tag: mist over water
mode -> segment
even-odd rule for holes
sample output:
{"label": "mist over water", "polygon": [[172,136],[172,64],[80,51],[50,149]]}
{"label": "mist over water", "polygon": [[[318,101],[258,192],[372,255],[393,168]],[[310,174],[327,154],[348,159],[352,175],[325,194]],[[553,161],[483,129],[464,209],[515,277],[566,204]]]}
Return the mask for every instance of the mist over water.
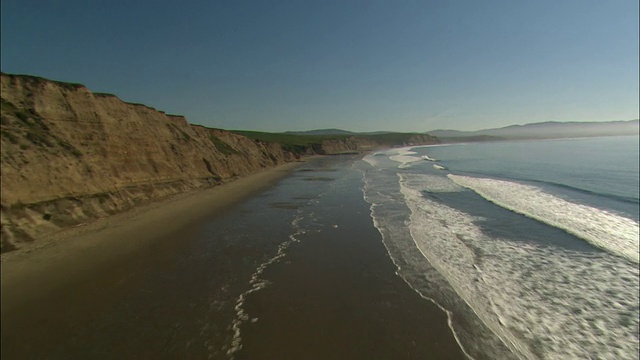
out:
{"label": "mist over water", "polygon": [[[637,137],[460,145],[393,150],[365,156],[365,197],[372,207],[372,216],[396,265],[400,276],[422,296],[441,305],[451,319],[452,329],[468,356],[475,358],[611,358],[635,358],[638,353],[638,218],[637,214],[638,154]],[[437,164],[449,170],[435,170],[433,159]]]}

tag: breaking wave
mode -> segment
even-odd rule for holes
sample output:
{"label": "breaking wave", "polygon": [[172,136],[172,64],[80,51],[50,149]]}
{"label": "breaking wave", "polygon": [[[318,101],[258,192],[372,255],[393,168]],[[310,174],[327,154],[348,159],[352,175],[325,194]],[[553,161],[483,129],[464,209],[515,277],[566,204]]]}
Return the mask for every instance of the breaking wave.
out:
{"label": "breaking wave", "polygon": [[398,174],[400,181],[400,191],[410,212],[409,221],[405,223],[417,247],[425,258],[447,281],[489,329],[520,359],[556,358],[571,359],[600,358],[607,359],[632,358],[638,354],[638,269],[621,258],[599,251],[590,252],[554,246],[541,242],[526,242],[489,236],[477,224],[481,219],[424,196],[426,192],[446,191],[460,193],[464,189],[457,185],[445,186],[446,177],[434,182],[435,176],[411,174]]}
{"label": "breaking wave", "polygon": [[563,200],[536,187],[513,182],[486,178],[479,178],[449,174],[449,178],[459,185],[471,189],[486,199],[500,206],[542,222],[562,229],[600,248],[637,263],[639,262],[639,227],[637,222],[631,219],[592,207]]}

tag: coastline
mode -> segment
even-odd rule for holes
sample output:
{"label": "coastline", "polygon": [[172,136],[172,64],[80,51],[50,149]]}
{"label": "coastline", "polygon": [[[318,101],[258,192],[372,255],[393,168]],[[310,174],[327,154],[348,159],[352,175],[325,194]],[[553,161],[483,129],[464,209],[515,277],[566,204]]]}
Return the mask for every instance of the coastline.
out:
{"label": "coastline", "polygon": [[15,307],[37,298],[49,292],[95,274],[106,271],[111,266],[124,258],[132,256],[137,252],[152,245],[171,234],[177,232],[202,219],[222,212],[227,208],[270,187],[310,159],[287,163],[239,178],[231,182],[208,189],[179,194],[62,231],[48,239],[1,256],[2,278],[1,285],[3,317]]}
{"label": "coastline", "polygon": [[468,359],[451,330],[446,310],[420,296],[401,276],[383,241],[380,231],[374,225],[370,210],[371,206],[366,200],[362,191],[362,171],[347,161],[327,162],[325,171],[316,173],[331,179],[315,202],[300,213],[293,235],[294,243],[287,249],[285,258],[264,268],[257,275],[257,284],[269,284],[243,294],[238,318],[241,322],[238,347],[230,352],[238,359],[417,359],[430,358],[459,360]]}
{"label": "coastline", "polygon": [[[448,325],[446,313],[415,293],[399,275],[370,218],[369,207],[359,190],[362,175],[352,167],[350,158],[322,157],[313,162],[288,164],[215,188],[164,201],[94,229],[78,229],[76,237],[3,262],[4,277],[9,263],[13,288],[3,277],[2,328],[2,358],[147,358],[277,359],[372,358],[422,359],[425,354],[448,359],[465,359]],[[184,223],[190,212],[198,214]]]}

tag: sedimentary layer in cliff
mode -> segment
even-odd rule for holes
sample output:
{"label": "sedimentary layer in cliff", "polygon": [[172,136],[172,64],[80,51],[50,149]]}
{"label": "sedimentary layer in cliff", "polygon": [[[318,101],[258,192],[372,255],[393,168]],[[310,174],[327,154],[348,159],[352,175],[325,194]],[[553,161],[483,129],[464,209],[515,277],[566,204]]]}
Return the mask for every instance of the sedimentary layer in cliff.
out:
{"label": "sedimentary layer in cliff", "polygon": [[144,105],[125,103],[113,95],[93,93],[82,85],[57,82],[35,77],[1,74],[1,213],[2,251],[7,251],[67,227],[128,209],[139,203],[180,192],[213,186],[227,180],[295,159],[295,155],[277,144],[258,141],[225,131],[188,124],[184,117],[169,115]]}

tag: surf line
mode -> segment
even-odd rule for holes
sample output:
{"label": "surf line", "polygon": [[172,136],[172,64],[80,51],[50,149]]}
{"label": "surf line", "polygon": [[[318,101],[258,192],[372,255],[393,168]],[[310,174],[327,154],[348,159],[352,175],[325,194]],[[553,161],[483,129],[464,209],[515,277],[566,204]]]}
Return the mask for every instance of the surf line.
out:
{"label": "surf line", "polygon": [[467,352],[454,328],[452,317],[453,313],[445,308],[433,299],[424,295],[407,280],[401,274],[400,276],[401,267],[391,254],[391,251],[385,240],[384,234],[379,224],[374,215],[374,210],[377,205],[372,202],[368,201],[365,188],[366,184],[366,172],[361,171],[363,176],[363,188],[362,186],[363,199],[370,204],[370,216],[372,219],[374,225],[380,234],[381,235],[382,243],[386,250],[389,257],[396,268],[395,274],[403,280],[408,286],[411,289],[422,298],[429,301],[438,307],[441,311],[445,313],[447,318],[447,324],[455,340],[463,354],[470,360],[476,360],[473,356]]}
{"label": "surf line", "polygon": [[635,263],[639,263],[638,225],[635,221],[589,206],[571,202],[561,199],[538,188],[509,181],[448,174],[448,178],[457,184],[469,189],[489,201],[501,207],[562,230],[614,255],[619,256]]}
{"label": "surf line", "polygon": [[[226,353],[233,360],[235,353],[242,349],[241,327],[243,323],[249,320],[249,315],[244,308],[246,298],[251,294],[265,288],[269,283],[267,279],[260,278],[266,268],[282,259],[286,254],[287,249],[294,243],[300,242],[299,236],[306,232],[298,225],[303,218],[301,214],[301,209],[299,209],[291,224],[295,232],[290,235],[288,239],[280,244],[276,253],[273,257],[261,264],[252,275],[249,282],[250,288],[238,297],[234,308],[236,315],[232,322],[231,328],[233,332],[233,337]],[[257,322],[259,318],[252,318],[250,322]]]}

